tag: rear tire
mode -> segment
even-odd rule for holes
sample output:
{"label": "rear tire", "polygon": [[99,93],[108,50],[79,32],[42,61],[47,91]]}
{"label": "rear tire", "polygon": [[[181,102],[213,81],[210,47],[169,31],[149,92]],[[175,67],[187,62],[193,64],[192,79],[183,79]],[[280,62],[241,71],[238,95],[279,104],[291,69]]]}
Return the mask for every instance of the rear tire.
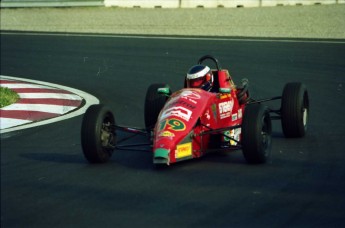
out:
{"label": "rear tire", "polygon": [[265,163],[271,155],[271,138],[272,126],[270,117],[268,109],[264,106],[260,104],[254,104],[252,105],[247,105],[244,113],[242,125],[242,148],[243,154],[247,162],[251,164],[256,164]]}
{"label": "rear tire", "polygon": [[113,114],[109,108],[103,105],[91,105],[87,110],[83,117],[81,133],[81,141],[84,157],[91,163],[104,163],[108,161],[113,153],[116,142],[115,123],[115,119]]}
{"label": "rear tire", "polygon": [[289,138],[296,137],[301,137],[305,136],[307,129],[309,110],[309,101],[308,92],[304,84],[296,82],[297,83],[290,83],[286,84],[283,91],[281,107],[281,120],[283,132],[285,136]]}
{"label": "rear tire", "polygon": [[153,84],[149,86],[149,87],[146,94],[145,101],[144,112],[145,126],[147,130],[152,130],[154,127],[157,121],[160,112],[164,106],[168,98],[169,97],[163,96],[165,95],[158,94],[157,90],[160,88],[169,87],[168,85],[164,84]]}

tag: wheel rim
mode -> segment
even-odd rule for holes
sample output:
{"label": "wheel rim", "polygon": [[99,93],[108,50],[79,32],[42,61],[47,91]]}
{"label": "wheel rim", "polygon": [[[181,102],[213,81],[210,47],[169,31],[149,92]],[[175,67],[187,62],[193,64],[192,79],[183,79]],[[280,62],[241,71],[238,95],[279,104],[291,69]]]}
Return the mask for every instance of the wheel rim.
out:
{"label": "wheel rim", "polygon": [[307,124],[308,115],[308,111],[307,108],[303,108],[302,113],[303,111],[303,124],[305,128]]}
{"label": "wheel rim", "polygon": [[303,98],[303,104],[302,113],[303,121],[303,125],[305,129],[307,128],[308,116],[309,103],[308,96],[308,95],[305,91]]}
{"label": "wheel rim", "polygon": [[269,150],[271,139],[271,133],[270,126],[267,122],[266,118],[265,116],[262,120],[262,131],[261,129],[262,146],[264,150],[264,154],[266,158],[267,157],[269,152]]}
{"label": "wheel rim", "polygon": [[105,117],[107,118],[104,118],[102,125],[100,137],[101,141],[101,144],[104,150],[109,151],[109,149],[113,149],[114,146],[115,136],[113,129],[114,123],[113,119],[109,116]]}

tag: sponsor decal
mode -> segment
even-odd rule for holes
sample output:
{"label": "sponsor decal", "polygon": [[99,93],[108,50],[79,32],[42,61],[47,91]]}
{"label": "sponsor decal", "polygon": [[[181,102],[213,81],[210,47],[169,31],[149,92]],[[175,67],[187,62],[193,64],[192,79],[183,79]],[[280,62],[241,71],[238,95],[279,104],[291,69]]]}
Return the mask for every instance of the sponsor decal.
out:
{"label": "sponsor decal", "polygon": [[173,99],[169,102],[167,107],[169,107],[169,108],[176,105],[181,105],[189,109],[194,109],[197,107],[184,100],[180,100],[179,98],[174,98],[176,99]]}
{"label": "sponsor decal", "polygon": [[241,119],[242,117],[242,111],[241,107],[238,111],[238,118]]}
{"label": "sponsor decal", "polygon": [[236,113],[234,114],[232,114],[232,121],[236,121],[238,118],[238,114]]}
{"label": "sponsor decal", "polygon": [[230,142],[230,144],[234,146],[237,145],[237,142],[233,140],[231,140],[234,139],[238,141],[239,141],[241,132],[241,128],[235,128],[237,129],[233,129],[229,131],[224,132],[225,135],[230,137],[233,138],[231,139],[230,138],[226,137],[223,137],[223,140],[226,142]]}
{"label": "sponsor decal", "polygon": [[[241,128],[235,128],[237,129],[232,129],[230,132],[230,137],[231,137],[236,140],[238,141],[240,140]],[[237,142],[236,142],[232,140],[230,140],[230,144],[233,145],[237,145]]]}
{"label": "sponsor decal", "polygon": [[226,131],[222,133],[227,136],[229,136],[227,137],[223,136],[221,137],[223,137],[223,141],[226,142],[230,142],[230,138],[228,138],[231,137],[232,137],[230,133],[230,131]]}
{"label": "sponsor decal", "polygon": [[189,121],[192,114],[192,111],[185,108],[181,106],[175,106],[177,107],[172,107],[164,110],[162,114],[161,115],[161,119],[165,119],[171,116],[175,116],[183,119],[187,121]]}
{"label": "sponsor decal", "polygon": [[196,91],[192,91],[188,90],[186,91],[182,91],[180,95],[181,97],[182,98],[187,100],[195,104],[197,104],[197,101],[195,101],[201,99],[200,93],[199,95]]}
{"label": "sponsor decal", "polygon": [[182,97],[199,100],[201,98],[200,93],[199,95],[196,91],[186,90],[187,91],[182,91],[181,94]]}
{"label": "sponsor decal", "polygon": [[219,98],[222,99],[224,99],[231,98],[231,94],[221,94]]}
{"label": "sponsor decal", "polygon": [[160,133],[159,136],[162,137],[175,137],[175,134],[169,131],[164,131]]}
{"label": "sponsor decal", "polygon": [[210,115],[209,110],[207,110],[204,115],[206,119],[210,120]]}
{"label": "sponsor decal", "polygon": [[211,107],[214,119],[217,120],[217,111],[216,104],[212,104],[212,106]]}
{"label": "sponsor decal", "polygon": [[189,143],[185,143],[183,144],[177,145],[175,153],[175,157],[177,158],[181,158],[189,156],[193,155],[192,154],[192,144],[190,141]]}
{"label": "sponsor decal", "polygon": [[233,108],[234,102],[233,100],[229,100],[231,101],[222,102],[218,104],[219,111],[220,117],[220,119],[222,119],[230,117],[231,113]]}
{"label": "sponsor decal", "polygon": [[180,120],[172,118],[173,119],[166,119],[160,122],[159,127],[159,131],[167,130],[178,131],[184,131],[186,128],[186,126],[184,122]]}

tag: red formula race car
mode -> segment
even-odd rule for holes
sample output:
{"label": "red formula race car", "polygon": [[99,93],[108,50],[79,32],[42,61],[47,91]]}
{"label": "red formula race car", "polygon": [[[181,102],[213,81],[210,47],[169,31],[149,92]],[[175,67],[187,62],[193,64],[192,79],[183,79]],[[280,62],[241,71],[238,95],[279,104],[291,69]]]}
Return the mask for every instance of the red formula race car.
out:
{"label": "red formula race car", "polygon": [[[212,72],[214,77],[212,91],[207,91],[197,88],[187,88],[187,82],[184,88],[172,94],[168,85],[162,84],[153,84],[148,88],[145,103],[145,129],[121,126],[116,124],[112,111],[104,105],[93,105],[86,112],[83,118],[81,134],[82,147],[85,158],[91,163],[103,163],[109,160],[114,150],[147,150],[152,152],[154,165],[167,165],[184,160],[197,158],[213,151],[232,151],[241,149],[247,162],[252,164],[265,163],[270,155],[271,151],[271,137],[272,127],[271,120],[277,119],[281,120],[283,132],[286,137],[303,137],[307,130],[309,107],[308,93],[304,84],[296,82],[285,84],[282,96],[256,100],[251,98],[249,93],[247,80],[243,80],[240,86],[235,85],[228,71],[221,68],[217,59],[206,54],[197,61],[201,65],[206,60],[214,62],[216,68]],[[117,131],[123,131],[147,136],[147,143],[135,144],[124,144],[125,138],[117,142]],[[281,107],[277,110],[269,108],[261,103],[281,99]]]}

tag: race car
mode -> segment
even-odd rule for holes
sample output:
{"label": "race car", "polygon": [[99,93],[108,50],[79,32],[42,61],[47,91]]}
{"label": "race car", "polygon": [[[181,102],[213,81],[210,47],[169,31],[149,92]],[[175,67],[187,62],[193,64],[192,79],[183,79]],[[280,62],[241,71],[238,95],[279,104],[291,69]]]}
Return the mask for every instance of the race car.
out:
{"label": "race car", "polygon": [[[147,90],[144,107],[145,129],[117,125],[112,111],[106,106],[101,104],[90,106],[83,117],[81,132],[81,142],[84,156],[91,163],[104,163],[108,161],[115,150],[142,150],[151,152],[154,166],[165,166],[182,161],[201,157],[211,152],[242,150],[245,160],[251,164],[265,163],[271,155],[272,125],[272,120],[281,120],[283,133],[287,137],[304,137],[307,131],[309,108],[309,101],[308,92],[304,84],[298,82],[286,83],[282,95],[266,99],[254,99],[250,96],[247,79],[242,80],[241,86],[236,86],[227,69],[222,69],[218,60],[214,56],[204,55],[196,62],[201,65],[207,60],[213,63],[217,67],[211,71],[214,77],[212,92],[197,88],[188,88],[185,78],[184,88],[173,93],[167,84],[152,84]],[[146,136],[147,143],[133,144],[124,144],[130,137],[117,141],[118,130]],[[281,106],[278,110],[267,107],[262,103],[273,100],[281,100]]]}

